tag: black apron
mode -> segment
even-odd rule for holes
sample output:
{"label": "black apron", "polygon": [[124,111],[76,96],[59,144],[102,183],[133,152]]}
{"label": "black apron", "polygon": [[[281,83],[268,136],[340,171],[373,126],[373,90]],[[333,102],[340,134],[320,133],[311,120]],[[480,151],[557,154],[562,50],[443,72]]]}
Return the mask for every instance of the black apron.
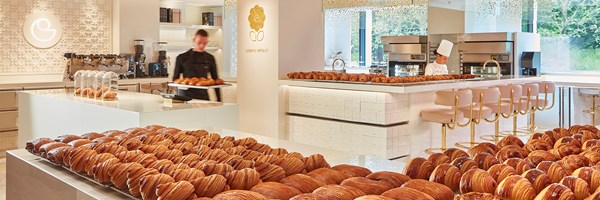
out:
{"label": "black apron", "polygon": [[[192,52],[192,56],[183,63],[183,78],[190,78],[196,77],[198,78],[203,77],[207,78],[210,71],[210,63],[208,59],[204,57],[204,54],[199,52]],[[204,89],[196,89],[190,88],[186,90],[179,90],[178,95],[186,96],[195,99],[205,100],[209,100],[208,90]]]}

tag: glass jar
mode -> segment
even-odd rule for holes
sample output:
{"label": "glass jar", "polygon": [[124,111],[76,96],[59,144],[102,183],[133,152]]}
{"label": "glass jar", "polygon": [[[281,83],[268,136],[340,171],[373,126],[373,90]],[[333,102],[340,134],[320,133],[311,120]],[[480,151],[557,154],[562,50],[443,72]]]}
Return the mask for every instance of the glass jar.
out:
{"label": "glass jar", "polygon": [[94,99],[99,100],[101,99],[104,89],[102,81],[105,72],[101,71],[97,71],[95,74],[93,81],[94,87]]}
{"label": "glass jar", "polygon": [[102,95],[102,100],[105,101],[112,101],[117,99],[118,83],[119,78],[118,74],[117,74],[113,72],[105,72],[102,79],[103,87],[105,90]]}
{"label": "glass jar", "polygon": [[81,93],[81,96],[84,97],[89,98],[93,98],[94,94],[93,85],[93,80],[95,76],[95,71],[88,71],[83,73],[82,76],[82,84],[84,88]]}
{"label": "glass jar", "polygon": [[81,96],[81,91],[83,90],[82,85],[82,77],[81,77],[84,72],[83,70],[78,70],[74,75],[74,86],[73,84],[74,91],[74,95],[77,96]]}

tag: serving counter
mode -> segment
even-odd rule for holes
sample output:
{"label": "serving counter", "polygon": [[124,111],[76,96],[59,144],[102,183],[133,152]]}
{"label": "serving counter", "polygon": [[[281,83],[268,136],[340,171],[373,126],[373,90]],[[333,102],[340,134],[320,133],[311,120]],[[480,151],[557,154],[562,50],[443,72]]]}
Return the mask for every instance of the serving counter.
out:
{"label": "serving counter", "polygon": [[37,137],[56,137],[63,134],[103,131],[108,127],[116,129],[122,129],[158,124],[186,129],[196,129],[200,127],[213,126],[236,130],[238,126],[238,108],[237,104],[212,102],[196,100],[181,104],[165,105],[162,96],[156,95],[122,91],[118,93],[118,101],[99,101],[85,98],[75,97],[71,91],[63,89],[55,90],[45,90],[23,91],[18,93],[19,115],[18,122],[19,126],[18,143],[19,148],[23,148],[26,141]]}
{"label": "serving counter", "polygon": [[[392,159],[408,156],[423,156],[424,149],[431,147],[437,147],[441,144],[440,125],[425,122],[420,119],[420,111],[424,109],[434,107],[434,91],[481,87],[488,87],[498,85],[542,81],[543,77],[521,77],[504,76],[500,78],[469,80],[462,80],[400,85],[383,85],[364,83],[340,83],[309,80],[280,80],[279,83],[286,95],[287,133],[290,140],[313,145],[330,147],[336,149],[345,149],[355,153],[373,154]],[[469,134],[469,127],[449,131],[447,142],[450,145],[467,139]],[[477,126],[477,130],[494,130],[493,123],[483,123]],[[506,124],[502,118],[500,129],[505,130],[511,129],[512,121]],[[518,121],[519,126],[525,125],[526,117],[520,117]],[[478,132],[479,136],[490,132]]]}

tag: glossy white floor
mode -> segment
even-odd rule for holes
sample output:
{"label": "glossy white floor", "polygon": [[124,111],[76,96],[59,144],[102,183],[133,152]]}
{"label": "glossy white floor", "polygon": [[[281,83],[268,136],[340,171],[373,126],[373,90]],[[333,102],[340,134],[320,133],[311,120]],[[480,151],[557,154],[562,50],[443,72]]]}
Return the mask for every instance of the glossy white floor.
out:
{"label": "glossy white floor", "polygon": [[0,161],[0,200],[5,200],[6,198],[6,160],[5,158],[1,158]]}

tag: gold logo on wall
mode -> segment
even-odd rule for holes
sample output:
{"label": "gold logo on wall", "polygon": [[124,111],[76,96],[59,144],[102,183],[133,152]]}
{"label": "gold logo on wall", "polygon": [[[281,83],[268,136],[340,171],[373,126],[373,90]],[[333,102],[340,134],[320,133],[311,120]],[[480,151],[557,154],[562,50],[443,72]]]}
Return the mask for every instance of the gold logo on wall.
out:
{"label": "gold logo on wall", "polygon": [[250,24],[250,28],[252,29],[250,32],[250,37],[252,41],[262,41],[264,38],[264,33],[262,29],[263,29],[266,18],[263,7],[258,6],[260,5],[255,5],[254,7],[250,9],[250,13],[248,17],[248,20]]}

